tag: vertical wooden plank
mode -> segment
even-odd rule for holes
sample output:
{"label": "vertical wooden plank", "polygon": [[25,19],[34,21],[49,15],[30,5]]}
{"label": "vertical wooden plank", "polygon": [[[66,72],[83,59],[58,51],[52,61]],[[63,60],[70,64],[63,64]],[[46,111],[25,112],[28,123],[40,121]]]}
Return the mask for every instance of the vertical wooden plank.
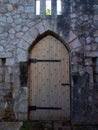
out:
{"label": "vertical wooden plank", "polygon": [[[36,97],[35,97],[35,91],[37,90],[35,89],[36,84],[35,83],[36,80],[35,80],[35,70],[34,70],[34,64],[30,64],[30,105],[32,106],[32,103],[34,105],[36,104]],[[35,58],[36,57],[36,49],[34,48],[34,51],[31,51],[30,58],[33,58],[34,57]],[[30,112],[31,113],[31,118],[33,118],[33,117],[35,113],[32,114],[32,111]],[[32,56],[34,56],[32,57]]]}

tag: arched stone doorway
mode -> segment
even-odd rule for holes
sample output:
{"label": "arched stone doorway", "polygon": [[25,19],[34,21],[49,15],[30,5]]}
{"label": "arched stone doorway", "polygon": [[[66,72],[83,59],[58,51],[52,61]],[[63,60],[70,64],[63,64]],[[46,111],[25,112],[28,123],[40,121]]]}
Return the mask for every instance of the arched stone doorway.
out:
{"label": "arched stone doorway", "polygon": [[59,40],[53,36],[51,35],[47,35],[41,39],[34,45],[30,51],[30,67],[29,71],[30,77],[29,82],[30,80],[29,99],[29,119],[32,120],[62,120],[69,121],[70,119],[70,85],[69,66],[69,51],[67,47]]}

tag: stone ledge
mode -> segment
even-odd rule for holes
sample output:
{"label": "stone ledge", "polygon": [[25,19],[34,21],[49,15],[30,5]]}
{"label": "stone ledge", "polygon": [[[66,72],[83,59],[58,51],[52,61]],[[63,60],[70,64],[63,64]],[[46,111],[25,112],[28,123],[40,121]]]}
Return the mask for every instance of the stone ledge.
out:
{"label": "stone ledge", "polygon": [[87,57],[98,57],[98,51],[87,51],[85,55]]}

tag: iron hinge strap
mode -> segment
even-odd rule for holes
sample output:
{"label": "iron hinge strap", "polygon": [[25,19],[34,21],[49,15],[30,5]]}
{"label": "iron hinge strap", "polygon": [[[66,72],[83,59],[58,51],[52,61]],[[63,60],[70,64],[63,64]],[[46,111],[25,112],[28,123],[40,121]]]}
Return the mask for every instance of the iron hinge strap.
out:
{"label": "iron hinge strap", "polygon": [[41,107],[33,106],[29,106],[29,110],[31,110],[36,111],[37,109],[44,110],[61,110],[63,108],[59,107]]}
{"label": "iron hinge strap", "polygon": [[61,60],[54,60],[50,59],[52,60],[44,59],[29,59],[29,63],[33,63],[42,62],[61,62]]}

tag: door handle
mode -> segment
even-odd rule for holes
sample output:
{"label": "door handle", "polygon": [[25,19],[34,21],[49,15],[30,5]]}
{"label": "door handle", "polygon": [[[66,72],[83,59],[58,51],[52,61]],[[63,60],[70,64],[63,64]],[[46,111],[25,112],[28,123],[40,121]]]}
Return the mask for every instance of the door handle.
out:
{"label": "door handle", "polygon": [[69,83],[63,83],[61,84],[62,86],[71,85]]}

